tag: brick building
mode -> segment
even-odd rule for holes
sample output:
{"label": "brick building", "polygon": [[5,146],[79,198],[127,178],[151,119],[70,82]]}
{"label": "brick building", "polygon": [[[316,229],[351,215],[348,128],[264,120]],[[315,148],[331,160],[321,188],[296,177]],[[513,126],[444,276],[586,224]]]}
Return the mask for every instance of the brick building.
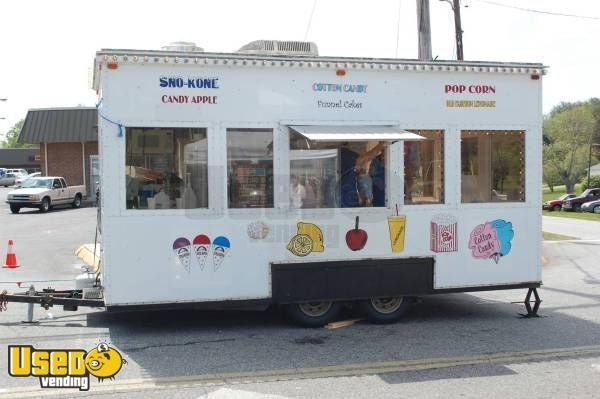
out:
{"label": "brick building", "polygon": [[98,156],[97,112],[96,108],[80,107],[68,108],[34,109],[29,110],[19,137],[21,143],[39,144],[40,164],[43,175],[52,176],[63,176],[70,185],[87,185],[88,195],[95,192],[95,182],[99,179]]}
{"label": "brick building", "polygon": [[8,169],[25,169],[30,173],[40,171],[40,160],[41,160],[39,148],[28,148],[24,149],[0,149],[0,167]]}

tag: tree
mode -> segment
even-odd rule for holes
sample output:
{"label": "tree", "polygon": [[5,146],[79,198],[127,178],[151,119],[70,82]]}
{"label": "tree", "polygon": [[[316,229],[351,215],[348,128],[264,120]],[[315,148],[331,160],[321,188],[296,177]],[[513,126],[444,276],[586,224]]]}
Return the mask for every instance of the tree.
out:
{"label": "tree", "polygon": [[5,140],[0,143],[2,148],[29,148],[36,147],[36,145],[20,143],[18,141],[19,136],[24,123],[24,119],[19,120],[7,133],[5,137]]}
{"label": "tree", "polygon": [[584,103],[568,104],[562,104],[555,108],[556,112],[551,112],[544,122],[544,134],[549,138],[548,143],[544,145],[544,166],[554,169],[566,187],[567,192],[573,192],[575,183],[584,175],[587,167],[587,152],[594,133],[596,122],[593,112],[593,103],[589,101]]}

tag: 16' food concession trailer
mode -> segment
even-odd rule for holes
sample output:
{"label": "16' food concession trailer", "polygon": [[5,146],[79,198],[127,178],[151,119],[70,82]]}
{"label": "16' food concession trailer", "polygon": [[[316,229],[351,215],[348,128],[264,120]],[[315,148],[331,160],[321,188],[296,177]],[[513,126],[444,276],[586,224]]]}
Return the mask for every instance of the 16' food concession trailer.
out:
{"label": "16' food concession trailer", "polygon": [[534,289],[541,285],[541,165],[542,115],[541,78],[546,71],[542,64],[320,57],[311,42],[254,41],[235,53],[209,53],[184,47],[160,51],[100,50],[94,62],[94,86],[99,96],[99,130],[101,169],[101,261],[96,286],[101,285],[101,300],[107,310],[156,309],[179,306],[225,308],[284,306],[295,320],[308,325],[320,325],[334,318],[342,303],[356,303],[372,322],[395,322],[406,310],[412,297],[440,293],[523,288]]}

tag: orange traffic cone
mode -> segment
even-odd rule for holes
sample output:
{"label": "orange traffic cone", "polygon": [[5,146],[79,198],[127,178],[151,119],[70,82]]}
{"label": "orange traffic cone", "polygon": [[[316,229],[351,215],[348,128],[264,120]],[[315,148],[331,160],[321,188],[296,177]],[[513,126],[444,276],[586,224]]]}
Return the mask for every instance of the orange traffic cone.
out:
{"label": "orange traffic cone", "polygon": [[16,268],[20,266],[19,262],[13,248],[14,244],[13,240],[9,240],[8,243],[8,249],[5,262],[3,268]]}

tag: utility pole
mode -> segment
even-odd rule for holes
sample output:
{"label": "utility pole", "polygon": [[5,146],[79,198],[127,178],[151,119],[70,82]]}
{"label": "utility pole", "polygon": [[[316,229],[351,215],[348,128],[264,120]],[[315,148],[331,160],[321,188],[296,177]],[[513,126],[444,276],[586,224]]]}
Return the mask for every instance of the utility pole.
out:
{"label": "utility pole", "polygon": [[432,60],[431,37],[430,21],[429,0],[416,0],[417,4],[417,18],[418,36],[419,52],[418,56],[419,60]]}
{"label": "utility pole", "polygon": [[463,54],[463,49],[462,32],[460,10],[460,0],[439,0],[449,3],[454,13],[455,31],[456,48],[457,60],[461,61],[464,59]]}
{"label": "utility pole", "polygon": [[457,52],[457,60],[462,61],[463,59],[463,53],[462,30],[461,24],[460,5],[460,0],[454,0],[453,11],[454,11],[455,27],[456,44]]}
{"label": "utility pole", "polygon": [[590,188],[591,172],[591,165],[592,151],[592,147],[595,146],[600,146],[600,143],[590,143],[589,151],[588,166],[587,185],[588,190]]}

